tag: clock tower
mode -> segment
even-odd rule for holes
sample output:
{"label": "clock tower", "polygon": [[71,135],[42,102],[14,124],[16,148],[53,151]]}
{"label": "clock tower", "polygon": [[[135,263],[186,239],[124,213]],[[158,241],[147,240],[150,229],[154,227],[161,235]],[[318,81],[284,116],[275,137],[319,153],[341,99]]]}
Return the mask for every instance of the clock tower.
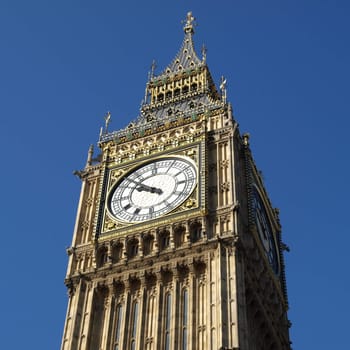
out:
{"label": "clock tower", "polygon": [[241,135],[230,104],[226,99],[225,80],[216,88],[207,65],[205,51],[198,58],[193,45],[193,18],[190,12],[185,22],[183,43],[173,61],[158,75],[151,71],[139,116],[122,130],[108,131],[110,115],[106,115],[106,127],[101,130],[98,145],[101,153],[94,158],[94,149],[90,147],[85,168],[77,173],[82,182],[82,186],[72,244],[68,250],[69,262],[65,282],[70,293],[61,350],[215,350],[224,349],[257,350],[290,350],[288,310],[282,250],[281,229],[277,209],[273,208],[250,150],[248,133]]}

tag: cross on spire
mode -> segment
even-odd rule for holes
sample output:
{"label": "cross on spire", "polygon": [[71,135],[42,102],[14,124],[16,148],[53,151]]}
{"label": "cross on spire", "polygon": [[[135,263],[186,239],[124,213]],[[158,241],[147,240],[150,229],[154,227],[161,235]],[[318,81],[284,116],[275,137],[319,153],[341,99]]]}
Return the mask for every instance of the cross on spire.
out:
{"label": "cross on spire", "polygon": [[193,29],[195,22],[194,24],[195,19],[192,14],[192,12],[188,12],[187,14],[186,21],[182,21],[186,23],[185,24],[184,29],[185,33],[193,33],[194,31],[194,29]]}

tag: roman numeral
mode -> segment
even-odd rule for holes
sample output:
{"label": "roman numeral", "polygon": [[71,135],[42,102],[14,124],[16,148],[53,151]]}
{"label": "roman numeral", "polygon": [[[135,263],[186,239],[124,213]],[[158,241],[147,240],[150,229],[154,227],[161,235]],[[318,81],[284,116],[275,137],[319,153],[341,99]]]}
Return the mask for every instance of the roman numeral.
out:
{"label": "roman numeral", "polygon": [[169,171],[173,166],[175,162],[175,160],[173,160],[168,167],[165,173],[166,175]]}
{"label": "roman numeral", "polygon": [[187,165],[186,167],[182,169],[177,173],[174,175],[177,176],[182,173],[188,168],[191,166]]}
{"label": "roman numeral", "polygon": [[157,170],[158,170],[155,164],[153,164],[152,173],[152,175],[156,175],[157,174]]}

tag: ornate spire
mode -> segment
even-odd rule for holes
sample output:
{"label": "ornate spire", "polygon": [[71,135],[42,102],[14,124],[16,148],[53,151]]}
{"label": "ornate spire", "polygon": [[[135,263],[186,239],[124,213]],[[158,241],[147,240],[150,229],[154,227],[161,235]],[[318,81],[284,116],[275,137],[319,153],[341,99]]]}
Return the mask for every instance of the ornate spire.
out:
{"label": "ornate spire", "polygon": [[143,131],[151,125],[156,126],[160,123],[178,120],[185,117],[196,118],[196,116],[209,110],[221,107],[226,103],[226,96],[225,79],[221,83],[221,94],[218,93],[206,62],[206,49],[204,46],[201,51],[202,59],[197,56],[194,47],[193,38],[195,23],[195,19],[190,11],[183,22],[184,38],[180,49],[175,57],[169,65],[159,74],[155,74],[156,63],[153,62],[149,73],[144,96],[140,110],[140,115],[124,129],[117,132],[108,133],[106,124],[106,133],[101,127],[100,141],[103,142],[110,139],[119,140],[125,138],[131,139],[135,134],[139,134],[140,127]]}
{"label": "ornate spire", "polygon": [[194,48],[193,38],[192,37],[194,33],[195,19],[192,14],[192,12],[188,12],[186,19],[182,22],[185,23],[184,28],[185,36],[181,47],[178,53],[171,63],[167,67],[160,75],[176,74],[189,69],[193,69],[197,67],[205,64],[205,59],[200,60],[197,55]]}

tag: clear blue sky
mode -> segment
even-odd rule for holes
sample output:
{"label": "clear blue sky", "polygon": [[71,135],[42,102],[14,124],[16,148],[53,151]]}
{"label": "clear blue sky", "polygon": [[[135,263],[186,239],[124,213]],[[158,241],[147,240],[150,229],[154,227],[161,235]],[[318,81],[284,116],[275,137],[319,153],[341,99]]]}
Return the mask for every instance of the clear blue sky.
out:
{"label": "clear blue sky", "polygon": [[295,350],[312,349],[349,349],[349,255],[350,233],[348,221],[349,207],[350,96],[349,92],[350,70],[349,28],[350,2],[343,0],[297,0],[291,1],[269,0],[184,1],[40,0],[0,0],[0,144],[2,152],[1,171],[1,251],[0,328],[2,349],[21,349],[50,350],[59,349],[67,304],[66,288],[63,283],[67,262],[65,247],[70,246],[81,182],[71,174],[84,166],[89,145],[96,142],[104,114],[110,109],[112,116],[111,128],[120,129],[137,116],[151,62],[156,59],[159,70],[165,67],[177,53],[183,38],[181,21],[191,9],[197,20],[195,43],[199,53],[203,43],[208,47],[207,60],[216,84],[224,74],[228,81],[228,95],[241,131],[251,133],[251,146],[274,205],[280,208],[284,239],[291,249],[286,255],[288,288],[290,305],[291,335]]}

